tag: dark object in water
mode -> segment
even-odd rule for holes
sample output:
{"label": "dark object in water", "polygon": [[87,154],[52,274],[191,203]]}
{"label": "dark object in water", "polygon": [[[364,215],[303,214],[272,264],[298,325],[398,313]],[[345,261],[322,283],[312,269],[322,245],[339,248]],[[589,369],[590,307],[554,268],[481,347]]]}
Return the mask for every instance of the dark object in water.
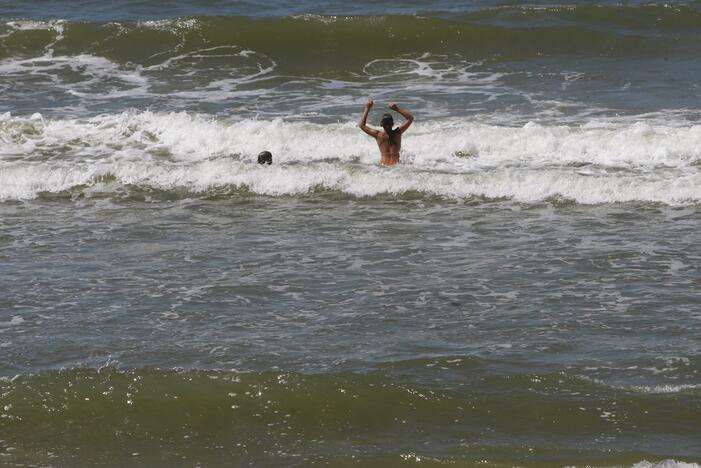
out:
{"label": "dark object in water", "polygon": [[271,165],[272,163],[272,154],[268,151],[261,151],[263,152],[259,153],[257,161],[258,161],[258,164],[266,164]]}

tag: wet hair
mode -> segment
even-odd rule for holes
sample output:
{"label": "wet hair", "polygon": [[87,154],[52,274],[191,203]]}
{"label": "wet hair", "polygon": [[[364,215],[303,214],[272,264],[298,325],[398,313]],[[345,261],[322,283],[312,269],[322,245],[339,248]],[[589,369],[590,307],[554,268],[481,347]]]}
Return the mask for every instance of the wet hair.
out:
{"label": "wet hair", "polygon": [[384,113],[382,117],[380,125],[387,131],[389,138],[390,145],[397,146],[397,143],[395,138],[398,133],[399,128],[393,128],[394,121],[392,115],[388,113]]}
{"label": "wet hair", "polygon": [[258,154],[258,156],[257,160],[258,164],[266,164],[271,165],[272,163],[272,154],[268,151],[262,151],[262,152]]}

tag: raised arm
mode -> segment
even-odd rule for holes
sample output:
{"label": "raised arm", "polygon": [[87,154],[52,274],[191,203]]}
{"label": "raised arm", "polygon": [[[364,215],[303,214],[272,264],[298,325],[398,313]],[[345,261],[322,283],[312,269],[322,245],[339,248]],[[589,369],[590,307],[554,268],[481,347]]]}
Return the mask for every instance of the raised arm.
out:
{"label": "raised arm", "polygon": [[399,128],[400,133],[404,133],[409,127],[412,123],[414,119],[413,115],[408,111],[399,107],[396,103],[390,103],[387,107],[397,112],[403,116],[406,121],[400,125]]}
{"label": "raised arm", "polygon": [[373,105],[373,100],[369,98],[365,105],[359,124],[359,126],[364,132],[373,137],[377,137],[379,131],[367,126],[367,120],[368,114]]}

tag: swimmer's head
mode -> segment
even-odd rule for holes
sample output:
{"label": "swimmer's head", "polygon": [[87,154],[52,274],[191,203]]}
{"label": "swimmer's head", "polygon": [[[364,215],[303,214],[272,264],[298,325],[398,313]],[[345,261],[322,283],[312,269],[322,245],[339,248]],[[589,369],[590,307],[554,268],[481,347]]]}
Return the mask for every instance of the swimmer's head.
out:
{"label": "swimmer's head", "polygon": [[390,145],[394,146],[398,146],[397,139],[398,129],[393,129],[394,122],[391,114],[385,113],[382,118],[380,123],[382,127],[389,136],[389,141]]}
{"label": "swimmer's head", "polygon": [[272,154],[268,151],[262,151],[258,156],[257,160],[258,164],[266,164],[271,165],[272,163]]}
{"label": "swimmer's head", "polygon": [[382,117],[380,124],[386,131],[390,132],[394,124],[393,117],[390,113],[384,113]]}

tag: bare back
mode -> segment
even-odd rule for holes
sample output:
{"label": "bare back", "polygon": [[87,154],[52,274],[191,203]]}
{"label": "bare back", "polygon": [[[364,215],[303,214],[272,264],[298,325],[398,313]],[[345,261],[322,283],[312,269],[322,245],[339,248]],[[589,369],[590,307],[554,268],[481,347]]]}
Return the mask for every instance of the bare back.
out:
{"label": "bare back", "polygon": [[389,166],[398,164],[400,161],[400,152],[402,140],[402,135],[409,127],[412,123],[414,118],[412,114],[393,103],[388,104],[388,108],[397,112],[406,119],[398,128],[393,131],[394,145],[390,141],[390,135],[386,132],[392,129],[392,118],[388,115],[390,122],[383,124],[385,130],[377,130],[372,128],[367,125],[367,120],[368,114],[373,105],[372,99],[369,99],[363,110],[359,124],[360,129],[375,139],[380,151],[380,164]]}
{"label": "bare back", "polygon": [[401,139],[401,133],[396,131],[394,138],[396,144],[391,144],[388,134],[384,131],[378,131],[375,137],[380,153],[380,165],[397,165],[400,161]]}

